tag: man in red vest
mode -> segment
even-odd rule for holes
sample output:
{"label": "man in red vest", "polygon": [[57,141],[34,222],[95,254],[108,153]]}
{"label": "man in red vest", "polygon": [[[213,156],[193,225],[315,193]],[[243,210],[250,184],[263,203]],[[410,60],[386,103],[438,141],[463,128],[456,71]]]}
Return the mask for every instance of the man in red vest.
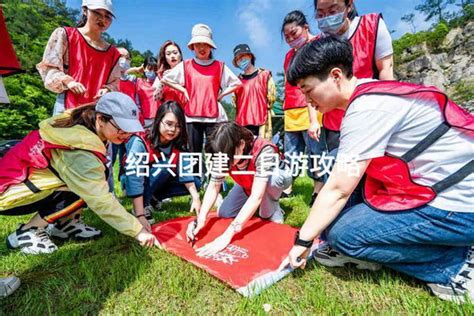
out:
{"label": "man in red vest", "polygon": [[[318,196],[305,223],[296,237],[295,244],[285,262],[295,267],[304,267],[312,240],[322,233],[334,251],[316,259],[326,265],[341,266],[350,261],[361,267],[377,263],[427,282],[434,294],[443,299],[459,302],[474,300],[474,130],[474,116],[449,100],[445,94],[436,88],[407,83],[356,78],[352,72],[352,46],[345,40],[334,37],[326,37],[305,46],[296,56],[287,73],[288,82],[297,84],[314,107],[323,113],[336,109],[346,110],[341,127],[340,146],[336,162],[328,181]],[[365,173],[364,202],[342,210],[352,192]]]}

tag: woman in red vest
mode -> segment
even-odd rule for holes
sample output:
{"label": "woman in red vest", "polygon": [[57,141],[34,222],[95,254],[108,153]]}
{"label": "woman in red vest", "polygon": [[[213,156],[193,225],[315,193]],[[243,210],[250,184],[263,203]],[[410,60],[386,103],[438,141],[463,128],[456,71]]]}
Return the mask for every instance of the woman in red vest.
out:
{"label": "woman in red vest", "polygon": [[224,181],[226,174],[230,175],[235,182],[234,186],[224,200],[217,213],[219,217],[230,218],[235,218],[226,231],[212,242],[197,250],[199,256],[204,256],[214,254],[225,248],[231,241],[234,235],[241,231],[243,225],[259,210],[258,216],[279,223],[284,223],[284,214],[279,204],[279,199],[284,189],[288,188],[291,184],[292,179],[290,170],[277,148],[270,142],[260,137],[255,137],[250,131],[234,122],[219,123],[210,136],[206,146],[209,153],[213,153],[211,171],[211,179],[203,199],[201,211],[198,215],[196,221],[188,226],[187,235],[189,240],[199,238],[198,234],[206,224],[207,215],[217,198],[221,185]]}
{"label": "woman in red vest", "polygon": [[238,124],[252,131],[255,136],[260,136],[269,140],[272,138],[271,121],[271,109],[276,97],[276,88],[270,71],[260,68],[255,68],[255,57],[247,44],[239,44],[234,49],[234,55],[233,62],[234,66],[239,68],[242,72],[238,77],[242,82],[242,86],[235,91],[236,118],[235,119]]}
{"label": "woman in red vest", "polygon": [[220,122],[227,121],[227,116],[223,107],[219,101],[225,96],[235,91],[241,83],[237,77],[224,63],[213,58],[212,50],[217,48],[212,37],[212,31],[210,27],[204,24],[196,24],[192,30],[192,37],[188,44],[188,48],[194,52],[195,57],[184,61],[175,66],[170,72],[164,75],[162,82],[184,94],[186,102],[184,109],[186,117],[188,135],[190,143],[190,152],[200,153],[203,148],[204,135],[209,136],[216,123]]}
{"label": "woman in red vest", "polygon": [[[303,47],[287,73],[289,81],[299,86],[313,106],[324,114],[335,109],[346,111],[341,126],[341,137],[338,158],[327,182],[318,196],[307,219],[295,239],[295,245],[290,251],[288,261],[293,267],[304,267],[313,239],[324,232],[333,252],[316,253],[317,260],[331,266],[342,266],[350,261],[361,268],[377,269],[382,265],[425,281],[436,296],[458,302],[474,299],[473,271],[474,267],[474,197],[472,191],[474,187],[474,115],[458,106],[437,88],[393,81],[380,81],[372,79],[360,79],[353,75],[353,54],[351,44],[345,39],[329,36]],[[364,175],[364,202],[343,210],[349,198]]]}
{"label": "woman in red vest", "polygon": [[158,109],[154,123],[149,133],[138,133],[131,136],[126,143],[126,156],[122,161],[124,172],[121,176],[121,181],[127,196],[132,199],[134,214],[147,229],[151,231],[150,224],[155,223],[151,212],[155,209],[151,204],[156,204],[164,199],[176,196],[191,195],[192,199],[190,211],[199,213],[201,205],[199,194],[200,182],[199,178],[192,175],[188,167],[190,160],[185,158],[188,144],[184,113],[180,106],[174,101],[166,101]]}
{"label": "woman in red vest", "polygon": [[76,228],[81,219],[68,219],[86,205],[107,223],[122,233],[135,238],[143,245],[151,246],[158,243],[154,236],[147,232],[138,220],[126,211],[109,191],[106,176],[106,148],[104,144],[108,142],[119,144],[123,142],[133,133],[143,130],[138,119],[138,108],[128,96],[118,92],[112,92],[104,95],[94,104],[85,105],[68,112],[53,117],[40,123],[40,128],[27,135],[21,142],[11,149],[0,160],[0,215],[18,216],[27,214],[36,213],[28,222],[19,226],[17,230],[7,237],[7,246],[12,249],[18,249],[27,254],[51,253],[57,250],[57,246],[51,241],[50,237],[62,239],[76,238],[81,239]]}
{"label": "woman in red vest", "polygon": [[[393,53],[392,40],[381,14],[372,13],[358,17],[353,0],[314,0],[315,14],[321,33],[320,37],[324,37],[330,35],[335,35],[340,36],[350,41],[353,46],[354,61],[353,65],[354,69],[354,74],[359,78],[373,78],[383,80],[393,80]],[[324,137],[325,135],[328,150],[331,151],[338,147],[340,126],[344,112],[340,110],[337,110],[326,113],[323,117]]]}
{"label": "woman in red vest", "polygon": [[120,69],[118,62],[120,55],[117,49],[102,38],[102,34],[108,29],[114,16],[111,0],[83,0],[82,17],[76,28],[70,27],[57,28],[52,34],[46,47],[42,61],[36,66],[47,89],[59,94],[55,103],[53,113],[57,114],[84,104],[92,102],[109,91],[117,91],[120,75]]}
{"label": "woman in red vest", "polygon": [[[285,76],[285,97],[283,105],[284,115],[284,141],[285,155],[289,161],[293,157],[301,157],[300,155],[305,153],[308,160],[308,168],[312,170],[315,166],[313,157],[321,154],[323,150],[323,144],[319,144],[319,128],[318,113],[313,108],[309,106],[304,96],[297,86],[290,85]],[[308,23],[304,14],[300,10],[295,10],[286,15],[282,24],[281,32],[291,49],[286,54],[283,67],[284,67],[285,74],[297,51],[307,43],[316,39],[310,32]],[[314,182],[313,192],[310,204],[314,201],[323,184],[323,179],[316,174],[320,171],[307,172]],[[302,163],[296,163],[297,169],[294,173],[294,177],[298,176],[301,172]]]}
{"label": "woman in red vest", "polygon": [[156,80],[158,67],[156,58],[152,56],[147,56],[144,61],[143,65],[139,67],[135,68],[130,68],[127,72],[127,74],[134,72],[138,72],[143,74],[144,78],[137,78],[135,84],[136,82],[136,101],[141,111],[141,116],[144,121],[144,125],[146,128],[150,127],[153,123],[154,119],[156,115],[158,104],[153,95],[154,91],[153,85]]}
{"label": "woman in red vest", "polygon": [[186,102],[184,94],[175,89],[161,83],[161,79],[168,73],[176,66],[182,61],[182,52],[178,44],[172,41],[168,40],[160,47],[158,55],[158,79],[160,80],[155,80],[154,87],[155,89],[154,94],[154,98],[161,104],[167,101],[176,101],[183,109]]}

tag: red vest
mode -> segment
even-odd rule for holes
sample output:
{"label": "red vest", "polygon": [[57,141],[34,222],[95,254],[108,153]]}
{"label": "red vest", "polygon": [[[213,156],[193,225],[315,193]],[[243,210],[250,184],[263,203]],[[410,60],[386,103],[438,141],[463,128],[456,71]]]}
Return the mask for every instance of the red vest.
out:
{"label": "red vest", "polygon": [[259,126],[265,124],[268,114],[268,102],[267,98],[268,90],[268,81],[272,74],[267,70],[258,70],[258,74],[253,78],[249,79],[245,79],[241,76],[238,76],[242,82],[242,86],[235,91],[236,101],[236,115],[235,119],[238,124],[242,126],[250,125]]}
{"label": "red vest", "polygon": [[[285,82],[285,96],[283,106],[283,110],[287,110],[297,108],[303,108],[307,106],[307,101],[305,96],[299,88],[298,86],[294,86],[290,84],[286,79]],[[284,73],[286,74],[291,62],[296,54],[296,50],[292,48],[287,52],[285,57],[284,64]],[[308,43],[318,39],[320,36],[315,36],[317,37],[312,38]]]}
{"label": "red vest", "polygon": [[434,200],[438,193],[459,182],[474,171],[474,160],[472,160],[458,171],[437,183],[431,186],[419,185],[411,178],[409,162],[431,145],[451,128],[461,129],[474,139],[474,116],[448,99],[446,95],[434,87],[427,87],[409,83],[404,83],[393,81],[378,81],[359,85],[354,92],[349,102],[349,106],[357,98],[363,95],[375,94],[380,95],[392,95],[412,99],[426,100],[438,103],[439,108],[443,115],[445,121],[440,126],[430,133],[418,144],[401,157],[397,157],[387,153],[384,157],[373,158],[366,171],[366,179],[363,192],[366,203],[376,209],[383,211],[395,211],[408,210],[422,206]]}
{"label": "red vest", "polygon": [[216,60],[211,64],[207,66],[198,65],[193,59],[184,60],[185,83],[185,87],[189,95],[190,100],[186,104],[184,109],[187,116],[189,117],[218,118],[218,111],[217,98],[219,93],[221,80],[224,69],[224,63]]}
{"label": "red vest", "polygon": [[138,78],[136,81],[136,92],[138,99],[141,111],[144,119],[151,119],[155,118],[157,110],[158,104],[154,99],[153,94],[154,91],[153,84],[142,78]]}
{"label": "red vest", "polygon": [[234,181],[242,187],[247,195],[250,196],[253,183],[254,179],[254,174],[256,170],[256,162],[260,154],[264,147],[270,146],[274,149],[275,153],[279,153],[278,148],[269,141],[264,139],[260,137],[256,137],[252,146],[252,148],[249,155],[253,156],[252,157],[245,171],[252,172],[252,174],[234,174],[235,171],[244,171],[237,168],[237,166],[233,166],[230,171],[230,175]]}
{"label": "red vest", "polygon": [[[382,14],[373,13],[371,14],[361,16],[356,30],[350,39],[353,49],[353,73],[358,78],[378,78],[378,71],[376,66],[375,53],[376,44],[379,21],[382,17]],[[323,126],[327,129],[333,131],[340,131],[341,122],[345,112],[339,109],[336,109],[323,115]]]}
{"label": "red vest", "polygon": [[130,80],[126,80],[120,79],[118,89],[121,92],[131,97],[134,102],[136,102],[136,86],[135,82]]}
{"label": "red vest", "polygon": [[86,89],[85,94],[75,94],[68,90],[66,91],[65,104],[66,109],[76,108],[80,105],[93,102],[95,97],[100,89],[106,84],[109,77],[120,56],[119,51],[112,45],[105,51],[101,51],[94,48],[88,43],[80,32],[75,28],[69,27],[65,27],[68,41],[68,56],[69,58],[68,73],[74,80],[83,84]]}
{"label": "red vest", "polygon": [[11,75],[17,73],[22,72],[21,67],[19,63],[6,26],[3,14],[2,8],[0,6],[0,76],[4,76]]}
{"label": "red vest", "polygon": [[163,103],[167,101],[173,101],[177,103],[183,110],[187,101],[185,99],[184,94],[179,91],[168,86],[164,85],[162,93],[162,96],[161,103]]}
{"label": "red vest", "polygon": [[[43,169],[50,168],[51,152],[52,149],[74,150],[74,148],[50,143],[43,140],[38,130],[34,130],[27,135],[22,141],[13,147],[6,153],[4,157],[0,158],[0,166],[2,166],[0,170],[0,194],[6,191],[10,186],[22,183],[28,186],[32,192],[36,193],[40,191],[35,185],[28,180],[29,176],[34,169]],[[105,164],[107,160],[103,154],[96,152],[92,152]]]}

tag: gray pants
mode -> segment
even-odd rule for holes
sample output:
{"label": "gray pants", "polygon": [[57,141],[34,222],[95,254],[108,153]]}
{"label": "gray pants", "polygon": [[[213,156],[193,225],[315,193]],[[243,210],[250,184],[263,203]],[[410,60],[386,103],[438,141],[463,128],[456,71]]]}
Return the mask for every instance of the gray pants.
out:
{"label": "gray pants", "polygon": [[[272,174],[268,182],[259,210],[259,217],[266,219],[271,218],[275,211],[280,210],[279,199],[283,191],[289,187],[292,182],[291,170],[287,167],[284,169],[278,169]],[[217,212],[219,217],[228,218],[232,218],[236,217],[248,198],[249,198],[242,187],[236,183],[224,200]]]}

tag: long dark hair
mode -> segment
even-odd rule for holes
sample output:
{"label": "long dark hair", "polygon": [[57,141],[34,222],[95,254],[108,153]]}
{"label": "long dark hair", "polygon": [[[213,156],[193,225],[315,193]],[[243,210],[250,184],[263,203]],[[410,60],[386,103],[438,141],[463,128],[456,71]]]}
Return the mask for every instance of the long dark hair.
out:
{"label": "long dark hair", "polygon": [[251,131],[246,128],[239,125],[234,121],[226,122],[218,123],[209,136],[206,146],[206,152],[211,153],[218,153],[218,152],[226,154],[229,159],[229,163],[233,163],[236,148],[240,145],[241,140],[245,141],[244,154],[249,152],[254,141],[254,136]]}
{"label": "long dark hair", "polygon": [[[352,3],[352,10],[348,12],[348,18],[352,21],[355,17],[359,15],[358,13],[355,5],[353,1]],[[315,17],[317,14],[317,4],[318,0],[314,0],[314,7]],[[344,0],[346,6],[350,5],[349,4],[349,0]]]}
{"label": "long dark hair", "polygon": [[91,103],[85,104],[72,110],[69,117],[62,118],[55,120],[52,126],[58,128],[67,128],[72,127],[76,125],[81,125],[93,132],[96,133],[96,124],[97,114],[101,114],[101,119],[104,123],[109,121],[113,118],[109,115],[98,112],[95,109],[96,103]]}
{"label": "long dark hair", "polygon": [[184,113],[180,106],[174,101],[167,101],[161,104],[156,113],[156,117],[155,117],[150,135],[150,140],[152,147],[156,150],[164,145],[160,143],[160,124],[164,117],[168,113],[172,113],[176,116],[178,123],[180,127],[179,135],[172,141],[175,148],[181,151],[187,151],[188,147],[188,138],[186,128],[186,121]]}
{"label": "long dark hair", "polygon": [[153,68],[156,72],[157,68],[157,59],[154,57],[150,55],[146,57],[145,58],[143,65],[144,71],[149,66],[153,67]]}
{"label": "long dark hair", "polygon": [[281,28],[281,35],[283,38],[284,34],[284,29],[287,24],[296,23],[297,26],[305,27],[306,26],[310,27],[309,26],[306,17],[302,11],[298,10],[294,10],[287,14],[284,19]]}
{"label": "long dark hair", "polygon": [[167,47],[171,45],[172,45],[176,46],[180,54],[182,61],[183,57],[182,52],[180,46],[175,42],[170,40],[166,40],[160,48],[157,58],[158,60],[158,72],[160,76],[161,77],[165,71],[171,69],[171,67],[167,61],[166,58],[165,52]]}
{"label": "long dark hair", "polygon": [[86,6],[83,6],[82,9],[82,14],[80,20],[77,22],[76,27],[84,27],[86,25],[87,21],[87,10],[88,10]]}

